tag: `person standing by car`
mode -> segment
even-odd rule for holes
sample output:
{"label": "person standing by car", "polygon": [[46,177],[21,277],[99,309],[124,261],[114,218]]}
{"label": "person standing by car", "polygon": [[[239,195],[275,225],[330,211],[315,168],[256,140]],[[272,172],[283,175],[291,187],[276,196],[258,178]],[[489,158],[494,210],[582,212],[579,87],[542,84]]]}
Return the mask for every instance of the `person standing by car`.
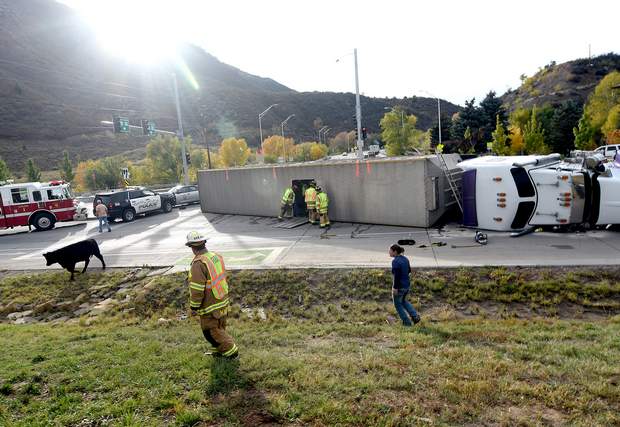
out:
{"label": "person standing by car", "polygon": [[95,209],[95,213],[98,220],[99,226],[99,233],[103,232],[102,227],[104,223],[107,227],[109,232],[111,232],[111,228],[109,224],[108,217],[108,210],[106,206],[102,202],[99,198]]}
{"label": "person standing by car", "polygon": [[392,288],[393,302],[397,312],[402,321],[404,326],[412,326],[412,320],[414,325],[420,321],[420,317],[411,303],[406,300],[407,295],[410,290],[410,281],[409,276],[411,272],[410,262],[404,255],[404,248],[394,243],[389,249],[389,255],[393,258],[392,263],[393,284]]}

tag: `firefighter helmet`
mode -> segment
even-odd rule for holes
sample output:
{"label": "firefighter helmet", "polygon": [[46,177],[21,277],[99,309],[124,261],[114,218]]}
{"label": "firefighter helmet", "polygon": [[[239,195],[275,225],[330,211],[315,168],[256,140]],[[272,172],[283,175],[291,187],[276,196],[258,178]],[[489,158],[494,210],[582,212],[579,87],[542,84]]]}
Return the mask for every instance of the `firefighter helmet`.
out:
{"label": "firefighter helmet", "polygon": [[197,231],[191,231],[187,234],[186,239],[186,246],[200,246],[204,244],[207,240],[207,238],[201,233]]}
{"label": "firefighter helmet", "polygon": [[487,234],[477,231],[475,235],[475,240],[478,244],[485,245],[488,243],[488,239]]}

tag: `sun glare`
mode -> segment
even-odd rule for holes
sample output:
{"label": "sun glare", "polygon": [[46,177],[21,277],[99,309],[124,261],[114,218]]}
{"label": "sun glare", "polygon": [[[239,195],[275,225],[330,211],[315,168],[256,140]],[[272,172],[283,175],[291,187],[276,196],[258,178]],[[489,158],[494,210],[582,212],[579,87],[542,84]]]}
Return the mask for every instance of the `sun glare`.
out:
{"label": "sun glare", "polygon": [[166,5],[159,2],[127,1],[112,1],[102,2],[84,2],[79,4],[80,12],[93,28],[100,43],[108,52],[129,62],[145,64],[153,64],[174,57],[176,48],[183,39],[183,32],[181,27],[174,18],[173,13],[169,10],[170,4]]}

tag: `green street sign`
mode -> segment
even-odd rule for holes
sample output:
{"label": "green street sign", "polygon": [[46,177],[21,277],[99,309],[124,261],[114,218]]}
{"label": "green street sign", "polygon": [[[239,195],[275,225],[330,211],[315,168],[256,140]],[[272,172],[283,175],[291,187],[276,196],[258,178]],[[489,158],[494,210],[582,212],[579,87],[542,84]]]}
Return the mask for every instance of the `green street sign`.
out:
{"label": "green street sign", "polygon": [[129,133],[130,131],[129,119],[125,117],[115,117],[113,118],[113,122],[114,132],[117,133]]}
{"label": "green street sign", "polygon": [[119,118],[119,131],[122,133],[129,133],[130,130],[129,125],[129,120],[126,118]]}
{"label": "green street sign", "polygon": [[156,134],[156,127],[154,122],[149,120],[144,119],[143,118],[141,122],[143,133],[143,135],[148,136],[152,136]]}

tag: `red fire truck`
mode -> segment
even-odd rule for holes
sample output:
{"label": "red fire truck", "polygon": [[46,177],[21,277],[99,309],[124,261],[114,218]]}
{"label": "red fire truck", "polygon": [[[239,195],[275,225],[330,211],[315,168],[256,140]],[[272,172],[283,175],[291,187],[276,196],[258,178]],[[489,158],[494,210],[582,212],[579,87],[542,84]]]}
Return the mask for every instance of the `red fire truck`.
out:
{"label": "red fire truck", "polygon": [[69,184],[59,181],[52,181],[48,183],[35,182],[4,185],[0,186],[0,228],[10,228],[18,226],[33,226],[38,230],[48,230],[53,228],[57,221],[73,221],[76,209]]}

